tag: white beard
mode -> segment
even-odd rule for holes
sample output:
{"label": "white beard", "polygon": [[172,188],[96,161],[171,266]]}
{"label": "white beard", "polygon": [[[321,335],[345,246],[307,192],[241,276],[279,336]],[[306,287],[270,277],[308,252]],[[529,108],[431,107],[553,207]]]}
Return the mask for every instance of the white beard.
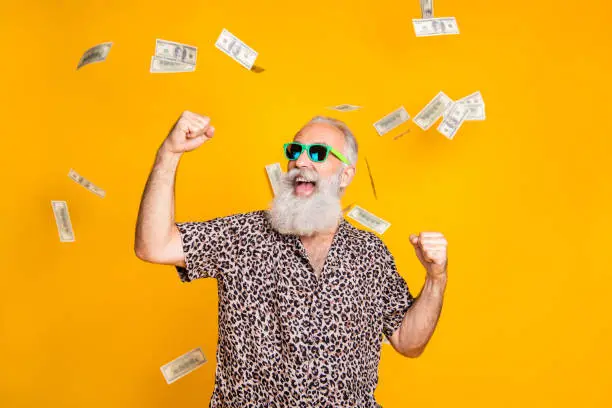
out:
{"label": "white beard", "polygon": [[[280,191],[272,201],[267,214],[272,227],[281,234],[289,234],[301,236],[310,236],[317,232],[326,232],[336,227],[342,217],[342,213],[340,201],[340,178],[342,170],[328,179],[321,179],[314,170],[295,168],[282,175]],[[317,180],[313,193],[307,197],[299,197],[294,194],[295,178],[301,175],[310,180]]]}

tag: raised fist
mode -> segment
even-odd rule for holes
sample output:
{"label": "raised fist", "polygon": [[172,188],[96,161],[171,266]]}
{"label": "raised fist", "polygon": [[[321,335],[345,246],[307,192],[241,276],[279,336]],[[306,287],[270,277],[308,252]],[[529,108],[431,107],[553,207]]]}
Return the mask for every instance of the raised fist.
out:
{"label": "raised fist", "polygon": [[210,118],[188,111],[184,111],[179,118],[164,141],[162,147],[168,151],[174,153],[182,153],[191,151],[197,148],[206,141],[213,137],[215,129],[210,123]]}

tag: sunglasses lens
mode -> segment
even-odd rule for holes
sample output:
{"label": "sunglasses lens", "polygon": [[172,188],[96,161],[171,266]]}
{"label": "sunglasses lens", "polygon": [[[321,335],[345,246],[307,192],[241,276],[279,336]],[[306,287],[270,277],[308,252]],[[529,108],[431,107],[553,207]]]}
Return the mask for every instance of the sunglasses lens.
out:
{"label": "sunglasses lens", "polygon": [[287,145],[285,153],[286,153],[286,157],[290,160],[297,160],[297,159],[300,155],[302,151],[302,146],[298,144],[292,143],[291,143]]}
{"label": "sunglasses lens", "polygon": [[328,148],[326,146],[320,145],[312,145],[309,149],[309,153],[310,159],[314,162],[321,162],[325,160],[328,152]]}

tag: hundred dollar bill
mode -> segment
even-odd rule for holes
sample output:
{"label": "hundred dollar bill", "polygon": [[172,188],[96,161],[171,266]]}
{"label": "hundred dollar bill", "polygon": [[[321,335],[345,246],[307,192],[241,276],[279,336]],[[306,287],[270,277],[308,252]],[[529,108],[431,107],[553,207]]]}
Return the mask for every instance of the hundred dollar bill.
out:
{"label": "hundred dollar bill", "polygon": [[475,105],[465,104],[465,105],[468,109],[468,113],[465,119],[467,121],[482,121],[486,119],[485,106],[486,105]]}
{"label": "hundred dollar bill", "polygon": [[442,92],[439,92],[413,119],[414,123],[424,130],[428,130],[450,107],[453,103],[452,99]]}
{"label": "hundred dollar bill", "polygon": [[379,135],[382,136],[395,128],[410,119],[409,115],[403,106],[392,112],[381,119],[374,123],[374,126]]}
{"label": "hundred dollar bill", "polygon": [[375,186],[371,170],[370,169],[369,163],[366,157],[366,163],[371,184],[374,196],[377,200],[377,195]]}
{"label": "hundred dollar bill", "polygon": [[456,21],[454,17],[445,17],[441,18],[417,19],[413,19],[413,25],[415,33],[417,37],[427,36],[450,35],[459,34],[459,30]]}
{"label": "hundred dollar bill", "polygon": [[396,140],[408,133],[410,132],[410,129],[407,130],[393,137],[395,138],[392,139]]}
{"label": "hundred dollar bill", "polygon": [[463,123],[469,111],[469,109],[464,105],[458,103],[454,103],[450,109],[437,129],[439,132],[449,139],[452,140],[456,133]]}
{"label": "hundred dollar bill", "polygon": [[222,31],[215,44],[216,48],[217,48],[248,69],[251,70],[252,67],[258,55],[259,54],[243,42],[224,28]]}
{"label": "hundred dollar bill", "polygon": [[100,197],[103,198],[105,197],[105,191],[102,189],[96,186],[92,183],[83,177],[78,174],[77,172],[70,168],[68,175],[74,181]]}
{"label": "hundred dollar bill", "polygon": [[421,0],[420,3],[421,4],[422,18],[423,19],[433,18],[433,0]]}
{"label": "hundred dollar bill", "polygon": [[464,105],[468,107],[469,111],[465,119],[466,121],[477,120],[486,120],[485,105],[480,90],[457,101],[459,103]]}
{"label": "hundred dollar bill", "polygon": [[52,200],[51,202],[54,215],[59,235],[60,242],[74,242],[75,238],[70,218],[66,201],[58,201]]}
{"label": "hundred dollar bill", "polygon": [[96,62],[100,62],[104,61],[107,57],[113,42],[107,42],[95,46],[89,49],[84,53],[79,62],[77,66],[77,70],[86,65]]}
{"label": "hundred dollar bill", "polygon": [[179,62],[168,60],[161,58],[153,56],[151,60],[150,69],[150,73],[170,73],[191,72],[195,72],[195,65],[186,64]]}
{"label": "hundred dollar bill", "polygon": [[481,91],[478,91],[458,100],[457,103],[465,104],[470,105],[477,105],[481,104],[484,105],[484,101],[480,92]]}
{"label": "hundred dollar bill", "polygon": [[207,361],[200,347],[192,350],[170,362],[161,367],[160,368],[163,375],[167,383],[170,384],[181,378],[207,362]]}
{"label": "hundred dollar bill", "polygon": [[346,112],[351,111],[357,110],[361,107],[359,106],[358,106],[347,104],[341,104],[343,105],[332,106],[334,107],[329,107],[329,109]]}
{"label": "hundred dollar bill", "polygon": [[356,205],[347,213],[347,216],[365,226],[378,233],[382,235],[390,226],[390,223],[376,216],[362,208]]}
{"label": "hundred dollar bill", "polygon": [[185,64],[195,65],[197,58],[197,47],[193,46],[170,41],[160,39],[156,39],[155,53],[155,57],[157,57]]}
{"label": "hundred dollar bill", "polygon": [[270,164],[265,166],[269,181],[271,185],[274,195],[276,195],[280,192],[282,179],[281,178],[283,173],[279,163]]}

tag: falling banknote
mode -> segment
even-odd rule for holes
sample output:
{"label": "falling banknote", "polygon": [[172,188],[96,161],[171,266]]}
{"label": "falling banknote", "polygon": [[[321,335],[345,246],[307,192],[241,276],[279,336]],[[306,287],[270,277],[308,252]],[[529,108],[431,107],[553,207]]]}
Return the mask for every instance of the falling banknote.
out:
{"label": "falling banknote", "polygon": [[103,198],[105,197],[105,191],[102,189],[96,186],[92,183],[83,177],[78,174],[77,172],[70,168],[68,175],[70,178],[93,193]]}
{"label": "falling banknote", "polygon": [[347,216],[381,235],[390,227],[390,223],[376,216],[362,208],[356,205],[347,213]]}
{"label": "falling banknote", "polygon": [[269,181],[273,191],[274,195],[276,195],[280,192],[282,179],[282,171],[279,163],[270,164],[265,166]]}
{"label": "falling banknote", "polygon": [[170,73],[191,72],[195,72],[195,65],[187,64],[182,63],[161,58],[153,56],[151,60],[150,73]]}
{"label": "falling banknote", "polygon": [[59,235],[60,242],[74,242],[75,240],[74,234],[68,210],[66,201],[56,201],[52,200],[51,202],[54,215]]}
{"label": "falling banknote", "polygon": [[333,109],[333,110],[345,112],[357,110],[361,107],[359,106],[347,104],[344,104],[340,105],[329,107],[329,109]]}
{"label": "falling banknote", "polygon": [[379,135],[382,136],[400,125],[410,119],[409,115],[403,106],[392,112],[384,117],[378,121],[374,123],[374,126]]}
{"label": "falling banknote", "polygon": [[155,57],[190,65],[196,65],[197,55],[197,47],[180,43],[160,39],[156,39],[155,53]]}
{"label": "falling banknote", "polygon": [[181,378],[207,362],[207,361],[200,347],[194,349],[161,367],[161,371],[167,383],[170,384]]}
{"label": "falling banknote", "polygon": [[84,53],[79,62],[77,66],[77,70],[86,65],[96,62],[100,62],[105,61],[109,53],[110,49],[112,45],[112,42],[107,42],[95,46],[89,49]]}
{"label": "falling banknote", "polygon": [[442,92],[439,92],[413,119],[414,123],[424,130],[428,130],[450,107],[453,103],[452,99]]}
{"label": "falling banknote", "polygon": [[258,53],[248,46],[234,35],[224,28],[222,31],[215,44],[216,48],[217,48],[248,69],[251,70],[258,55]]}
{"label": "falling banknote", "polygon": [[370,167],[367,158],[365,159],[370,179],[371,185],[373,192],[375,198],[377,199],[377,195],[374,181]]}
{"label": "falling banknote", "polygon": [[480,92],[480,90],[457,101],[457,103],[466,106],[469,110],[467,115],[464,121],[481,121],[486,119],[485,106],[484,101]]}
{"label": "falling banknote", "polygon": [[433,18],[433,0],[420,0],[421,9],[422,13],[422,19],[426,19]]}
{"label": "falling banknote", "polygon": [[469,111],[468,107],[464,105],[458,103],[454,103],[438,127],[437,130],[446,137],[451,140],[452,140],[456,133],[459,129],[463,123]]}
{"label": "falling banknote", "polygon": [[456,21],[454,17],[444,17],[443,18],[413,19],[414,32],[415,31],[416,37],[460,34]]}
{"label": "falling banknote", "polygon": [[393,140],[396,140],[400,138],[410,132],[410,129],[409,129],[405,131],[395,136],[394,136]]}

